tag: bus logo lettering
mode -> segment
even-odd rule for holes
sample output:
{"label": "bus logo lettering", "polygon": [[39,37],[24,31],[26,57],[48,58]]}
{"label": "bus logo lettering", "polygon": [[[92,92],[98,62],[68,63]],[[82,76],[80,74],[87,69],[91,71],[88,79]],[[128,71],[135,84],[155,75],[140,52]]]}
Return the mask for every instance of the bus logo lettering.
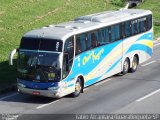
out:
{"label": "bus logo lettering", "polygon": [[93,50],[89,55],[84,57],[82,61],[83,66],[84,65],[91,59],[92,59],[93,64],[95,60],[99,60],[104,51],[103,47],[96,55]]}

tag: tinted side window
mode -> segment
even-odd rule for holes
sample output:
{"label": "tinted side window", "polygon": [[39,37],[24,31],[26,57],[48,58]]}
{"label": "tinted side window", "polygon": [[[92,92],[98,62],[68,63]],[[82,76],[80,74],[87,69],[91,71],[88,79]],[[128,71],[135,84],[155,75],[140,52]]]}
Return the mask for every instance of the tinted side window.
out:
{"label": "tinted side window", "polygon": [[92,44],[91,33],[89,32],[86,37],[86,50],[88,50],[92,48]]}
{"label": "tinted side window", "polygon": [[110,36],[109,31],[109,27],[105,27],[107,28],[101,28],[99,31],[99,44],[102,45],[109,43],[109,38]]}
{"label": "tinted side window", "polygon": [[131,20],[132,28],[132,35],[138,34],[140,31],[139,27],[139,23],[138,20],[133,20],[132,22]]}
{"label": "tinted side window", "polygon": [[131,36],[131,26],[130,21],[128,21],[124,23],[124,36],[127,37]]}
{"label": "tinted side window", "polygon": [[76,54],[78,54],[86,50],[86,35],[84,34],[80,34],[82,35],[78,35],[76,38]]}
{"label": "tinted side window", "polygon": [[64,50],[64,52],[68,54],[69,56],[69,58],[73,59],[74,53],[74,37],[70,37],[72,38],[67,39],[65,43]]}
{"label": "tinted side window", "polygon": [[91,47],[92,45],[92,48],[94,48],[98,46],[98,32],[97,31],[93,31],[92,33],[91,31],[91,37],[92,43]]}
{"label": "tinted side window", "polygon": [[145,32],[147,29],[147,19],[146,18],[143,18],[139,19],[140,28],[140,32]]}
{"label": "tinted side window", "polygon": [[82,34],[79,36],[80,44],[81,51],[85,51],[86,49],[86,41],[85,43],[86,38],[85,34]]}
{"label": "tinted side window", "polygon": [[147,16],[147,27],[148,25],[147,30],[150,30],[152,27],[152,15],[148,15],[150,16]]}
{"label": "tinted side window", "polygon": [[120,39],[120,29],[119,25],[114,25],[112,26],[111,27],[111,42],[113,42]]}

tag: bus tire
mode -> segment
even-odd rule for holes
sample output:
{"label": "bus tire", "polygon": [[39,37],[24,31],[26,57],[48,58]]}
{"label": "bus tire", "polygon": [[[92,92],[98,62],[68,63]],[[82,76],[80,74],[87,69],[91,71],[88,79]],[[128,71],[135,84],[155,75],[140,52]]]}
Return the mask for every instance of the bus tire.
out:
{"label": "bus tire", "polygon": [[75,86],[75,92],[74,92],[70,95],[73,97],[78,97],[82,91],[83,87],[82,85],[82,81],[78,76]]}
{"label": "bus tire", "polygon": [[138,61],[138,57],[136,56],[134,56],[132,63],[132,67],[130,69],[131,74],[132,73],[136,71],[139,63]]}
{"label": "bus tire", "polygon": [[123,69],[122,73],[124,76],[127,72],[128,73],[130,67],[129,60],[130,59],[126,58],[123,64]]}

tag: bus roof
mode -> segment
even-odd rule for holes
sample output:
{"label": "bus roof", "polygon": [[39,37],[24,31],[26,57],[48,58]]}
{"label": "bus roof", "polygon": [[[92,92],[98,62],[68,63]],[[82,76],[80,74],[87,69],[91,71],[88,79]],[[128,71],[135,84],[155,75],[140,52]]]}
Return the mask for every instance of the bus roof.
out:
{"label": "bus roof", "polygon": [[35,38],[39,37],[55,39],[64,40],[73,35],[82,33],[88,31],[89,31],[102,27],[124,21],[147,15],[150,14],[152,14],[151,11],[147,10],[135,9],[120,9],[122,10],[114,11],[107,11],[93,14],[79,17],[72,21],[66,22],[67,23],[62,23],[55,25],[49,25],[49,26],[27,32],[23,37],[30,37]]}

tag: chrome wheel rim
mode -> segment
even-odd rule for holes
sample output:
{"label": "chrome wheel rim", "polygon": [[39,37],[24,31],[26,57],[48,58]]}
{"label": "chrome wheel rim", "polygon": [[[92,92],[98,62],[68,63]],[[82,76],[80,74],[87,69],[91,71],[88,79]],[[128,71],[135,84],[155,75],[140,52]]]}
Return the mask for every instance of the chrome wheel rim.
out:
{"label": "chrome wheel rim", "polygon": [[137,67],[137,59],[135,57],[132,64],[132,68],[135,70]]}
{"label": "chrome wheel rim", "polygon": [[75,87],[75,91],[77,94],[81,92],[81,88],[82,88],[80,83],[81,82],[77,81]]}
{"label": "chrome wheel rim", "polygon": [[124,64],[124,71],[126,71],[127,73],[128,69],[129,66],[127,61],[125,61]]}

